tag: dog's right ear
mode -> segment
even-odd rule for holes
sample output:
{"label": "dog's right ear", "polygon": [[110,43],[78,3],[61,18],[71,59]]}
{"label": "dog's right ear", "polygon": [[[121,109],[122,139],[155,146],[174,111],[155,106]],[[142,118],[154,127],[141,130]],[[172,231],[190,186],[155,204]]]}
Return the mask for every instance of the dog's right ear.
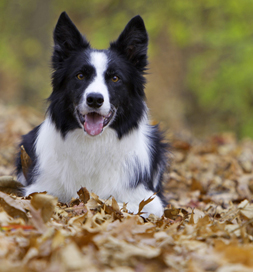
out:
{"label": "dog's right ear", "polygon": [[123,31],[120,35],[116,41],[111,43],[111,49],[116,51],[123,55],[139,70],[144,71],[147,64],[147,52],[148,40],[148,36],[143,19],[138,15],[130,20]]}
{"label": "dog's right ear", "polygon": [[62,12],[59,18],[55,28],[53,36],[54,40],[54,52],[53,61],[56,60],[54,57],[56,57],[58,61],[62,61],[70,55],[72,51],[85,49],[89,47],[89,43],[88,42],[85,38],[78,30],[67,14],[66,12]]}

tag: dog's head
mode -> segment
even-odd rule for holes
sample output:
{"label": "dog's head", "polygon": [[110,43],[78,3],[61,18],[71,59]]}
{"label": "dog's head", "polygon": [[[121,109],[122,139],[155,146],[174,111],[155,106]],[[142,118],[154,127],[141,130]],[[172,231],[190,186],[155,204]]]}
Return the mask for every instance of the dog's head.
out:
{"label": "dog's head", "polygon": [[143,20],[139,15],[129,21],[125,28],[116,41],[111,43],[109,49],[105,50],[96,50],[91,48],[89,42],[81,34],[65,12],[63,12],[60,16],[54,31],[54,49],[52,61],[54,71],[52,79],[53,91],[49,99],[50,103],[49,112],[58,129],[62,132],[64,137],[68,131],[78,128],[83,128],[85,132],[91,136],[95,136],[101,134],[105,128],[109,126],[117,131],[119,138],[132,129],[138,127],[138,123],[145,112],[144,75],[147,63],[147,51],[148,37]]}

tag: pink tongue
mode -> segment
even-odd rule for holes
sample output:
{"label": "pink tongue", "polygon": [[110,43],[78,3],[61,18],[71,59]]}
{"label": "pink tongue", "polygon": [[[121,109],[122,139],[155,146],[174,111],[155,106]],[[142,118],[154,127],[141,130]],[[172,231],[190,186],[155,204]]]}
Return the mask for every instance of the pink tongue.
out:
{"label": "pink tongue", "polygon": [[85,116],[85,121],[84,126],[85,130],[89,135],[93,136],[97,135],[101,133],[103,128],[103,116],[100,115],[96,113],[90,113],[86,115]]}

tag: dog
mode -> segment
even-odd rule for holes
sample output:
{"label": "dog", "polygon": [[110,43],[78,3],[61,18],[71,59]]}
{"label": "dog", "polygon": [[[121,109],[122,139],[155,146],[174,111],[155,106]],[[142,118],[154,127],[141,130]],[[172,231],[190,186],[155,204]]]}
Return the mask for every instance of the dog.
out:
{"label": "dog", "polygon": [[147,216],[151,213],[161,217],[166,204],[163,194],[162,178],[167,164],[168,145],[158,127],[149,124],[148,113],[144,90],[147,59],[148,35],[142,18],[138,15],[130,20],[116,41],[110,43],[109,50],[94,50],[64,11],[60,16],[54,30],[54,46],[52,60],[53,73],[52,78],[53,91],[48,99],[49,105],[44,122],[22,137],[20,146],[24,147],[32,162],[25,176],[22,170],[20,154],[17,156],[16,169],[18,181],[24,185],[24,196],[36,192],[46,192],[57,197],[59,201],[67,203],[73,197],[77,197],[77,192],[81,187],[85,187],[102,198],[106,199],[112,195],[120,203],[126,202],[128,210],[134,213],[138,212],[139,204],[142,200],[155,196],[153,200],[144,207],[143,211]]}

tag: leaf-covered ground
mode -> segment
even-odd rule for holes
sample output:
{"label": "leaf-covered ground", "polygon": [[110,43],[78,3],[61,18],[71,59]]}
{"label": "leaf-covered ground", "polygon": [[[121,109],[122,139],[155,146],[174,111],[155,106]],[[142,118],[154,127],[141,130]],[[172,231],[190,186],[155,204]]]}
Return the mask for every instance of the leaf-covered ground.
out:
{"label": "leaf-covered ground", "polygon": [[31,109],[11,108],[0,104],[0,245],[0,271],[69,271],[118,271],[122,272],[176,271],[201,271],[234,272],[253,271],[253,206],[251,202],[253,189],[253,140],[244,140],[238,143],[231,133],[210,137],[204,141],[193,139],[186,141],[170,134],[173,150],[173,156],[170,172],[165,174],[165,189],[169,203],[162,219],[151,215],[146,220],[141,217],[141,209],[146,202],[141,202],[139,215],[128,214],[126,204],[121,210],[113,197],[104,200],[82,188],[79,192],[79,199],[75,199],[69,204],[58,203],[56,198],[42,193],[23,198],[5,193],[13,192],[18,186],[12,176],[14,155],[21,134],[25,133],[41,121],[41,117]]}

